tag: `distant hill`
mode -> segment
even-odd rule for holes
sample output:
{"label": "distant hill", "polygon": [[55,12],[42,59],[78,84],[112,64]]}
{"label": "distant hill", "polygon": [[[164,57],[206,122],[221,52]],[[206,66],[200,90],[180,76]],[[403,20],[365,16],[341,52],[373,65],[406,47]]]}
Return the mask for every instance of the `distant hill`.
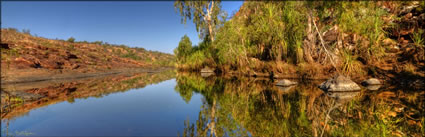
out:
{"label": "distant hill", "polygon": [[131,68],[147,68],[170,67],[174,65],[174,55],[153,51],[148,51],[143,48],[131,48],[124,45],[115,45],[104,43],[100,41],[94,42],[79,42],[74,39],[64,40],[56,40],[33,36],[30,34],[17,31],[16,29],[9,28],[7,29],[1,29],[1,41],[2,45],[1,50],[1,60],[2,78],[6,77],[9,75],[32,75],[36,73],[39,74],[47,74],[51,72],[63,73],[70,72],[82,73],[104,71],[116,69]]}

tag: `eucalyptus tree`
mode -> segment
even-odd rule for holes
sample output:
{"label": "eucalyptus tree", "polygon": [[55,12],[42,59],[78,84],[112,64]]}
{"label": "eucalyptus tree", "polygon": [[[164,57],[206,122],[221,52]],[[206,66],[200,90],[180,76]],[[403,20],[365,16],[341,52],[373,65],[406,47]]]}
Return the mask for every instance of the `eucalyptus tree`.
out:
{"label": "eucalyptus tree", "polygon": [[225,20],[227,16],[227,13],[221,10],[221,1],[219,0],[218,1],[214,0],[203,1],[183,0],[177,0],[174,4],[175,7],[179,12],[182,17],[182,23],[186,25],[187,19],[191,20],[192,19],[194,24],[196,25],[196,29],[199,34],[200,39],[209,36],[209,40],[214,41],[214,39],[215,33],[217,29]]}

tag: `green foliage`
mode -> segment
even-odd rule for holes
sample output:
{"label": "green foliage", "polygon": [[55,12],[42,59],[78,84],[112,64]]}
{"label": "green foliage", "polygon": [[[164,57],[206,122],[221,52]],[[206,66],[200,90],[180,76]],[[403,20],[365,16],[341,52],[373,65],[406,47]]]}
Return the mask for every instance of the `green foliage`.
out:
{"label": "green foliage", "polygon": [[189,68],[200,68],[202,67],[205,60],[206,60],[205,53],[203,51],[199,50],[195,51],[191,54],[191,55],[186,58],[186,64],[189,65]]}
{"label": "green foliage", "polygon": [[214,62],[211,55],[211,47],[209,42],[204,41],[202,42],[197,46],[192,47],[192,44],[189,38],[185,35],[185,37],[184,35],[179,43],[179,45],[175,50],[174,48],[174,52],[177,58],[178,67],[181,69],[192,70],[198,70],[206,64]]}
{"label": "green foliage", "polygon": [[105,43],[102,41],[96,41],[91,43],[99,45],[101,45]]}
{"label": "green foliage", "polygon": [[220,25],[220,24],[224,23],[227,16],[227,15],[228,14],[221,10],[221,1],[202,1],[182,0],[177,0],[174,4],[174,6],[178,11],[182,17],[182,23],[186,24],[187,20],[187,19],[192,20],[196,27],[197,32],[199,32],[199,37],[201,38],[205,38],[208,36],[211,41],[214,41],[214,38],[216,30]]}
{"label": "green foliage", "polygon": [[177,48],[175,50],[174,48],[174,53],[176,56],[178,60],[182,60],[182,58],[190,54],[190,53],[192,49],[192,43],[187,35],[184,35],[181,39]]}
{"label": "green foliage", "polygon": [[[381,41],[387,37],[384,28],[393,25],[385,23],[382,17],[389,14],[375,2],[362,1],[360,2],[331,2],[313,1],[255,2],[252,1],[244,3],[238,13],[234,15],[232,19],[226,22],[216,31],[215,35],[216,39],[212,41],[207,39],[202,43],[209,43],[210,47],[202,51],[214,60],[210,63],[209,57],[202,64],[222,69],[243,70],[266,69],[266,67],[258,67],[265,64],[260,62],[283,62],[289,64],[298,65],[305,62],[310,63],[324,64],[325,59],[331,59],[338,64],[343,64],[343,70],[346,72],[352,72],[360,66],[356,58],[360,57],[369,61],[375,61],[381,59],[385,54],[385,48],[381,45]],[[336,28],[335,35],[330,36],[337,38],[333,41],[321,41],[321,37],[316,33],[321,33],[322,36],[332,28]],[[186,6],[195,6],[185,3],[182,5],[174,5],[179,8],[182,15],[190,16],[194,11]],[[356,37],[357,41],[349,41],[342,39],[346,35]],[[186,61],[189,65],[184,62],[177,62],[182,66],[195,66],[193,62]],[[189,58],[196,52],[193,48],[189,55],[180,58]],[[328,56],[339,56],[344,60],[336,60]],[[348,42],[353,43],[353,48],[345,46]],[[346,51],[346,53],[340,54],[336,51]],[[421,37],[417,34],[418,43]]]}
{"label": "green foliage", "polygon": [[229,65],[241,68],[252,63],[250,58],[256,58],[262,61],[276,60],[279,61],[283,60],[288,61],[302,62],[303,58],[303,54],[302,41],[305,35],[305,24],[301,23],[306,21],[306,14],[304,13],[306,9],[302,7],[303,3],[290,1],[291,2],[249,2],[244,5],[246,8],[240,10],[239,14],[249,14],[245,17],[241,16],[236,16],[224,24],[219,30],[217,34],[217,39],[212,43],[215,50],[209,50],[218,65]]}
{"label": "green foliage", "polygon": [[424,37],[424,30],[420,29],[418,29],[418,31],[413,33],[411,36],[412,39],[416,47],[424,47],[424,40],[425,42]]}
{"label": "green foliage", "polygon": [[75,38],[71,37],[66,41],[73,43],[75,42]]}
{"label": "green foliage", "polygon": [[121,56],[121,57],[134,59],[135,60],[141,60],[141,57],[138,56],[137,53],[136,53],[132,50],[127,50],[127,53],[122,55]]}
{"label": "green foliage", "polygon": [[349,74],[353,73],[354,72],[359,72],[360,69],[361,71],[360,64],[357,60],[357,56],[353,55],[351,55],[353,54],[349,52],[351,51],[344,51],[342,54],[343,65],[342,69],[344,73]]}
{"label": "green foliage", "polygon": [[[358,44],[359,54],[363,53],[367,53],[365,57],[370,60],[374,59],[378,59],[384,55],[384,48],[382,47],[380,42],[384,39],[385,35],[385,31],[383,29],[385,25],[383,19],[382,21],[382,17],[388,13],[384,9],[378,8],[375,2],[371,1],[362,1],[360,2],[341,2],[341,8],[338,8],[339,15],[337,19],[337,23],[344,32],[349,32],[357,34],[366,38],[367,39],[360,39],[363,41],[368,41],[369,45],[364,45]],[[366,46],[366,48],[362,47]]]}
{"label": "green foliage", "polygon": [[[244,30],[233,21],[228,21],[230,22],[225,23],[218,33],[217,38],[217,40],[213,43],[218,47],[217,51],[216,56],[217,63],[221,65],[228,64],[235,64],[237,63],[242,64],[246,64],[247,62],[246,57],[247,51],[246,47],[242,41],[243,36],[242,35],[246,34],[245,30]],[[240,33],[237,32],[239,31]]]}

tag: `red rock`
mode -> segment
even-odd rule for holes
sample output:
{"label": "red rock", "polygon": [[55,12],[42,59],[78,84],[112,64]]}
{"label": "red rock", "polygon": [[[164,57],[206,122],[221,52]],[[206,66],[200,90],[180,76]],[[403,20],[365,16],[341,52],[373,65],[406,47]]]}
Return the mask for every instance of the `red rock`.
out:
{"label": "red rock", "polygon": [[54,60],[44,60],[40,61],[40,63],[41,67],[49,69],[60,69],[62,68],[60,64],[59,64]]}

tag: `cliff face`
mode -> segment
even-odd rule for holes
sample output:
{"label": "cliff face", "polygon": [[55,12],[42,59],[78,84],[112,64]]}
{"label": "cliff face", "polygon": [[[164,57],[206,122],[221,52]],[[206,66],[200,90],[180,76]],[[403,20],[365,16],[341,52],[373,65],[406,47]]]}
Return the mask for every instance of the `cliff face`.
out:
{"label": "cliff face", "polygon": [[1,63],[2,79],[18,75],[34,75],[38,74],[42,75],[56,73],[62,73],[71,72],[80,73],[104,71],[116,69],[129,68],[141,68],[139,67],[149,68],[165,66],[172,66],[174,59],[173,55],[152,51],[148,51],[142,48],[132,48],[124,46],[113,45],[96,42],[73,42],[73,40],[63,41],[65,40],[53,40],[34,36],[16,31],[15,29],[1,29],[2,54]]}

